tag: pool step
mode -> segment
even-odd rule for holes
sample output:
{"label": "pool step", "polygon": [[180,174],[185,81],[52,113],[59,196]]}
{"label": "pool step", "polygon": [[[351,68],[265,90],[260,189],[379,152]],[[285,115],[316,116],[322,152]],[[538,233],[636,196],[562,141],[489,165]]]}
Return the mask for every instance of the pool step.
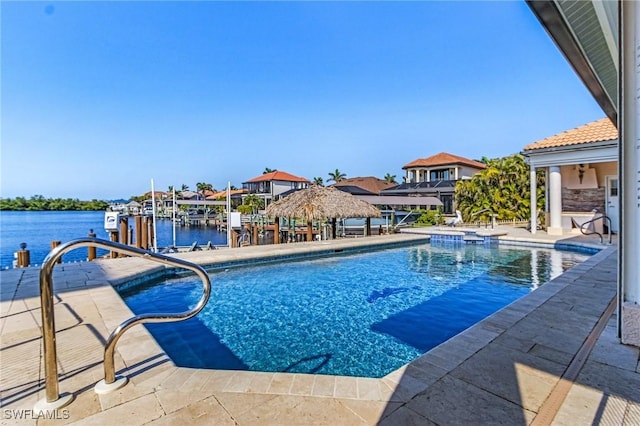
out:
{"label": "pool step", "polygon": [[478,242],[483,243],[484,243],[484,239],[483,237],[479,237],[475,235],[466,235],[462,238],[465,243],[469,243],[474,244]]}

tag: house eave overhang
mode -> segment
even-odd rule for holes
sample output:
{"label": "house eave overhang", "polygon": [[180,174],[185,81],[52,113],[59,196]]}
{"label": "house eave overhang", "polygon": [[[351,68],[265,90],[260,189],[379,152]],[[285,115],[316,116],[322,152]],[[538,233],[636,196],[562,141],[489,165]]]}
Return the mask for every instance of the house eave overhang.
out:
{"label": "house eave overhang", "polygon": [[558,147],[537,149],[524,151],[522,153],[529,164],[534,167],[543,167],[569,165],[587,163],[618,162],[618,140],[592,143],[588,145],[573,145]]}
{"label": "house eave overhang", "polygon": [[[594,55],[604,50],[587,40],[580,39],[574,30],[577,26],[575,22],[571,23],[562,9],[563,5],[572,3],[556,0],[526,0],[527,4],[571,65],[605,113],[611,119],[613,123],[617,123],[617,88],[606,88],[603,82],[617,75],[617,58],[613,52],[606,59],[607,63],[596,70],[593,58],[589,58],[589,54]],[[613,29],[612,25],[604,24],[600,19],[600,41],[607,39],[608,34],[617,33],[617,28]],[[577,2],[576,4],[586,4],[592,2]]]}
{"label": "house eave overhang", "polygon": [[467,167],[479,170],[482,170],[487,167],[482,168],[471,164],[467,164],[462,162],[449,162],[451,163],[446,163],[426,165],[406,165],[402,167],[403,170],[422,169],[441,169],[455,167]]}

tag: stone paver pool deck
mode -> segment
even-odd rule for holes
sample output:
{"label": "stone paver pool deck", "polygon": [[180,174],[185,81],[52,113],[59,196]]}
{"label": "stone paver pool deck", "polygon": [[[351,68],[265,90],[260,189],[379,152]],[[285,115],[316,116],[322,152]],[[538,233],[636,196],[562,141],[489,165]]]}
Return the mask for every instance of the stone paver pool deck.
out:
{"label": "stone paver pool deck", "polygon": [[[111,285],[162,270],[163,266],[136,257],[57,265],[54,270],[55,302],[60,391],[75,395],[73,403],[53,413],[29,412],[44,395],[38,267],[0,271],[0,391],[2,424],[202,424],[278,424],[347,425],[372,424],[395,425],[418,424],[549,424],[566,425],[585,424],[640,425],[640,372],[638,348],[621,345],[616,338],[615,317],[608,308],[616,296],[617,254],[616,246],[604,246],[598,254],[382,379],[278,373],[189,369],[174,366],[144,327],[136,326],[125,333],[117,345],[116,364],[118,374],[130,377],[130,384],[115,392],[98,396],[92,388],[103,376],[103,346],[111,330],[133,315]],[[400,242],[425,236],[398,234],[387,236],[195,252],[179,255],[197,263],[246,259],[272,255],[285,256],[303,251],[337,250],[374,243]],[[532,241],[531,234],[513,229],[502,239],[514,242]],[[561,243],[598,244],[593,238],[572,237]],[[557,239],[540,232],[532,239],[540,243],[554,243]],[[57,417],[46,420],[38,414]]]}

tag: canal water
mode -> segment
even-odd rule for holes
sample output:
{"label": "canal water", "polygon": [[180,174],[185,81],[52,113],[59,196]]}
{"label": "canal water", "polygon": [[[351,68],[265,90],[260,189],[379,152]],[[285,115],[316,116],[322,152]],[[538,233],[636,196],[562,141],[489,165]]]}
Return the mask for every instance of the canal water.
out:
{"label": "canal water", "polygon": [[[0,211],[0,269],[11,268],[14,258],[14,253],[18,251],[21,243],[26,243],[29,251],[32,265],[40,265],[50,250],[51,242],[55,240],[66,242],[77,238],[86,237],[92,228],[97,238],[109,239],[109,234],[104,229],[104,211]],[[210,242],[215,245],[226,245],[226,232],[218,232],[215,227],[178,227],[176,229],[176,245],[181,246],[189,246],[196,242],[202,246]],[[158,248],[172,245],[173,235],[172,222],[168,220],[158,220],[156,224]],[[82,247],[63,255],[63,262],[85,261],[87,257],[87,247]],[[99,249],[96,255],[101,256],[107,253]],[[129,225],[134,227],[134,221],[130,218]]]}

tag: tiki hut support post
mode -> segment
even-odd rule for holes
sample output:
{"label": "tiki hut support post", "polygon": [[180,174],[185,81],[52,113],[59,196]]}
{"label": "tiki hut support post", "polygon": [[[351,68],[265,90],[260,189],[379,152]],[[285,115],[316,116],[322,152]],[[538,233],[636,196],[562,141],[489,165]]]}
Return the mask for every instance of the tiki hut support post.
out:
{"label": "tiki hut support post", "polygon": [[337,220],[336,218],[332,218],[331,224],[332,232],[332,239],[336,239],[337,237]]}
{"label": "tiki hut support post", "polygon": [[306,240],[309,241],[313,241],[313,224],[311,220],[307,221],[307,225]]}
{"label": "tiki hut support post", "polygon": [[253,230],[252,228],[253,240],[253,245],[258,245],[258,239],[259,227],[256,221],[256,225],[252,224]]}
{"label": "tiki hut support post", "polygon": [[365,221],[365,236],[371,236],[371,218],[367,217]]}
{"label": "tiki hut support post", "polygon": [[279,244],[280,242],[280,224],[279,219],[280,218],[276,217],[274,219],[274,244]]}
{"label": "tiki hut support post", "polygon": [[290,218],[288,219],[289,225],[289,240],[293,242],[297,242],[296,229],[295,219]]}

